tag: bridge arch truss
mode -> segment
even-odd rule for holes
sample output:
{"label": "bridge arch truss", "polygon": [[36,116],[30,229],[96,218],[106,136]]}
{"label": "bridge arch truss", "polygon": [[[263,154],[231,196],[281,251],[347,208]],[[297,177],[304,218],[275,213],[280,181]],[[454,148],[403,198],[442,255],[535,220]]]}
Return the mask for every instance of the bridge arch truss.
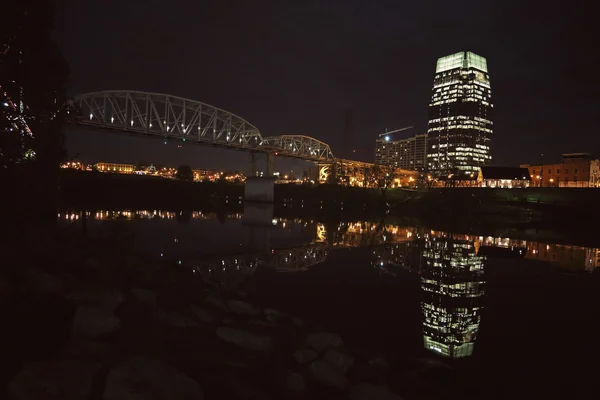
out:
{"label": "bridge arch truss", "polygon": [[318,162],[333,162],[334,158],[333,154],[328,144],[308,136],[300,135],[282,135],[280,136],[268,137],[263,139],[262,147],[271,148],[278,151],[278,155],[297,158]]}
{"label": "bridge arch truss", "polygon": [[312,137],[301,135],[284,135],[264,138],[256,127],[244,119],[228,111],[197,101],[164,94],[125,90],[109,90],[83,94],[74,97],[71,102],[73,113],[71,121],[81,125],[103,129],[175,139],[192,143],[201,143],[228,148],[263,152],[281,156],[302,159],[315,162],[334,162],[334,157],[329,145]]}
{"label": "bridge arch truss", "polygon": [[162,94],[133,91],[111,91],[90,92],[73,98],[73,103],[81,113],[77,118],[78,124],[106,129],[179,139],[183,141],[198,142],[229,147],[256,148],[261,144],[262,137],[258,129],[242,118],[232,113],[204,103],[179,97]]}

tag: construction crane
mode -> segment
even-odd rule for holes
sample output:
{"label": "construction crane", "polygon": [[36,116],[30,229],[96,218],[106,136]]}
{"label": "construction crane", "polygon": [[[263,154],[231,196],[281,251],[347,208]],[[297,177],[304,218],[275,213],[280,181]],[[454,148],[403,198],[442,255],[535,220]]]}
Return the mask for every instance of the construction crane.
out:
{"label": "construction crane", "polygon": [[383,133],[378,135],[379,138],[384,137],[385,141],[390,141],[390,135],[395,133],[413,128],[413,126],[409,126],[407,127],[406,127],[398,129],[391,131],[387,131]]}

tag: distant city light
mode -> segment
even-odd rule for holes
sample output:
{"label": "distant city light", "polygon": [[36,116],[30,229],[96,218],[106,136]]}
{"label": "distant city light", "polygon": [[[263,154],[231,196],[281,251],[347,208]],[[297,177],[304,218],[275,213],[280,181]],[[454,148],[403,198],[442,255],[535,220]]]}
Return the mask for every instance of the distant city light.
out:
{"label": "distant city light", "polygon": [[386,136],[385,137],[385,141],[388,142],[390,141],[390,136],[388,135]]}

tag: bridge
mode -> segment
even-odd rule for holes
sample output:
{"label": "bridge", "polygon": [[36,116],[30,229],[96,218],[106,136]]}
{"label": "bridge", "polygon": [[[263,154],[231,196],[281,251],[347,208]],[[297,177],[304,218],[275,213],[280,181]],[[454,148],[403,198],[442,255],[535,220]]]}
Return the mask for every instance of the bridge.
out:
{"label": "bridge", "polygon": [[[278,156],[299,159],[316,163],[320,169],[320,181],[323,182],[334,165],[340,165],[344,171],[361,171],[374,164],[336,159],[329,145],[312,137],[303,135],[287,135],[264,137],[255,126],[241,117],[230,112],[202,102],[165,94],[126,90],[107,90],[78,95],[71,100],[69,106],[69,119],[76,124],[99,129],[157,137],[230,149],[251,152],[252,168],[256,176],[246,181],[246,200],[273,202],[273,157]],[[405,175],[416,175],[416,171],[402,171]],[[365,179],[355,179],[357,183]]]}
{"label": "bridge", "polygon": [[335,158],[328,144],[311,137],[302,135],[285,135],[273,137],[263,137],[256,127],[244,119],[228,111],[197,101],[164,94],[135,91],[109,90],[76,95],[72,100],[72,105],[76,106],[80,115],[75,115],[76,123],[90,127],[179,140],[183,142],[196,143],[231,149],[267,153],[277,156],[289,157],[316,162],[333,162]]}

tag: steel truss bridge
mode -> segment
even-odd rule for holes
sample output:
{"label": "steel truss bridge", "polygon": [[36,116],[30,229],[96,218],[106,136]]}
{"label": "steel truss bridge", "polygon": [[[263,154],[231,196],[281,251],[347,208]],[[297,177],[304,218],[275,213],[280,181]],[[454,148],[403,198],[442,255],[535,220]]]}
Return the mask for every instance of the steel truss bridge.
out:
{"label": "steel truss bridge", "polygon": [[333,162],[335,158],[328,144],[308,136],[298,135],[285,135],[273,137],[263,137],[256,127],[244,119],[228,111],[201,102],[164,94],[122,90],[110,90],[82,94],[73,98],[69,106],[73,106],[74,122],[78,124],[96,128],[154,136],[169,139],[177,139],[184,142],[204,144],[226,148],[259,152],[317,162]]}

